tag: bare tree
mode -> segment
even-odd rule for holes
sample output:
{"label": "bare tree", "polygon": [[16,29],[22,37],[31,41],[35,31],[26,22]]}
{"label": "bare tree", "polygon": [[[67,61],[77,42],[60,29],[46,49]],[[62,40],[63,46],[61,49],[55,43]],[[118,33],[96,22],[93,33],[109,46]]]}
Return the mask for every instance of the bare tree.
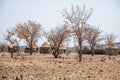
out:
{"label": "bare tree", "polygon": [[50,44],[52,48],[52,53],[55,58],[57,58],[60,53],[59,54],[59,49],[60,45],[66,41],[70,35],[70,31],[68,27],[65,25],[60,25],[62,26],[56,27],[50,31],[47,35],[47,38],[50,43]]}
{"label": "bare tree", "polygon": [[[110,34],[106,34],[105,37],[105,43],[108,47],[111,46],[109,47],[114,46],[115,40],[117,36],[116,36],[112,33]],[[109,59],[111,59],[112,51],[111,51],[107,54],[109,55]],[[111,50],[111,49],[110,48],[110,50]]]}
{"label": "bare tree", "polygon": [[9,43],[14,44],[16,43],[17,38],[15,37],[15,33],[14,29],[9,29],[9,31],[8,29],[6,33],[8,34],[5,34],[5,41],[6,39]]}
{"label": "bare tree", "polygon": [[86,39],[90,46],[91,50],[92,56],[94,56],[94,52],[95,48],[99,42],[103,40],[103,37],[101,35],[102,32],[99,28],[90,26],[91,25],[88,25],[86,33]]}
{"label": "bare tree", "polygon": [[42,31],[41,25],[38,23],[36,23],[32,21],[27,21],[29,22],[26,22],[22,24],[21,23],[17,24],[16,31],[17,36],[21,39],[25,40],[25,42],[29,45],[30,49],[30,55],[32,55],[33,51],[33,47],[34,43],[36,43],[41,35]]}
{"label": "bare tree", "polygon": [[86,9],[85,5],[82,6],[84,7],[76,6],[72,6],[71,10],[70,11],[70,12],[66,9],[63,10],[63,16],[65,20],[66,23],[71,27],[76,38],[78,42],[79,47],[78,51],[79,55],[79,61],[82,61],[82,48],[81,50],[82,46],[82,42],[84,41],[84,37],[86,28],[86,23],[88,19],[91,15],[92,13],[92,9],[90,8],[91,9]]}
{"label": "bare tree", "polygon": [[105,37],[105,42],[107,46],[109,46],[113,44],[114,44],[116,37],[113,33],[109,34],[106,34]]}
{"label": "bare tree", "polygon": [[5,40],[9,42],[10,46],[9,44],[9,50],[11,54],[11,57],[13,57],[13,49],[15,45],[19,43],[19,39],[16,37],[14,29],[11,29],[7,30],[7,31],[5,35]]}

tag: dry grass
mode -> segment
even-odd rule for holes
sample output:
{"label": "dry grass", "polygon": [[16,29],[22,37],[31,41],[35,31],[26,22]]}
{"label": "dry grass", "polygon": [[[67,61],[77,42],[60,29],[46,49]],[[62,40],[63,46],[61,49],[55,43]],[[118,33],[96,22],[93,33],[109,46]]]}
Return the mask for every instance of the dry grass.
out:
{"label": "dry grass", "polygon": [[82,62],[78,62],[77,59],[76,54],[74,54],[74,53],[67,56],[65,55],[61,55],[65,58],[60,58],[56,59],[50,54],[45,55],[43,54],[38,54],[30,56],[27,54],[21,53],[23,54],[15,54],[14,58],[10,58],[10,55],[7,53],[1,53],[0,56],[0,80],[15,80],[17,76],[18,78],[22,76],[23,78],[23,80],[120,80],[120,55],[118,56],[112,56],[110,61],[109,58],[110,57],[103,55],[96,55],[93,57],[90,55],[83,55],[83,60]]}

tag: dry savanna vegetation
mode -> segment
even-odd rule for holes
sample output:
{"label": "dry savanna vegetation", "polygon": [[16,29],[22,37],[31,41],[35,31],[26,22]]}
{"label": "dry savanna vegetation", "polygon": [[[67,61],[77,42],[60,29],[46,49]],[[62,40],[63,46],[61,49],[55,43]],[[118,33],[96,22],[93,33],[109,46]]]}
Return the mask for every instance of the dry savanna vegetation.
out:
{"label": "dry savanna vegetation", "polygon": [[[43,26],[39,23],[30,20],[26,22],[22,23],[18,23],[14,28],[10,29],[8,29],[6,33],[4,35],[5,42],[4,43],[0,43],[0,80],[120,80],[120,57],[119,52],[120,54],[119,48],[114,44],[115,42],[116,36],[113,34],[109,34],[103,35],[102,32],[99,27],[91,25],[87,22],[89,18],[93,12],[92,8],[86,8],[86,6],[85,5],[81,6],[76,6],[72,5],[70,9],[64,9],[61,13],[64,19],[63,24],[60,25],[53,28],[49,31],[45,30]],[[74,48],[75,48],[75,51],[68,51],[69,46],[67,44],[73,37],[76,44],[77,43]],[[38,41],[39,42],[40,37],[44,37],[48,40],[47,41],[42,48],[37,46]],[[20,41],[24,41],[26,43],[25,50],[21,52],[20,45]],[[105,47],[101,47],[101,41],[105,43]],[[99,56],[98,54],[96,55],[99,51]],[[84,44],[84,43],[88,45],[84,45]],[[45,50],[40,50],[43,49]]]}

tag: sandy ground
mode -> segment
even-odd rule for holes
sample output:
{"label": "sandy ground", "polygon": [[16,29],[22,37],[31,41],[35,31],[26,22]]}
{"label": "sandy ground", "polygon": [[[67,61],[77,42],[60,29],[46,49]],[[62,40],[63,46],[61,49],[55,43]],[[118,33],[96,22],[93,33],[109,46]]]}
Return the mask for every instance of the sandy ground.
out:
{"label": "sandy ground", "polygon": [[56,59],[50,54],[42,55],[44,54],[38,54],[38,53],[34,55],[30,56],[27,54],[22,53],[20,54],[13,54],[15,55],[14,58],[10,58],[10,57],[9,53],[0,53],[0,80],[16,80],[16,78],[21,78],[18,80],[120,80],[120,55],[118,56],[112,56],[110,60],[109,61],[109,57],[104,55],[96,55],[92,57],[91,55],[83,55],[83,60],[82,62],[78,62],[77,57],[76,53],[75,55],[74,53],[67,56],[68,55],[61,55],[65,58],[60,58]]}

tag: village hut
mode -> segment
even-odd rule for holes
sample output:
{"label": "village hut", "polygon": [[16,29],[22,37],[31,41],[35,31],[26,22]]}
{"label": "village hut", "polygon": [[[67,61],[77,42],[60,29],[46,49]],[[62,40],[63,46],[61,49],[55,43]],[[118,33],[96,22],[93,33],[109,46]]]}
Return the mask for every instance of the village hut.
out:
{"label": "village hut", "polygon": [[[25,53],[29,53],[30,52],[30,48],[28,44],[25,48]],[[32,51],[36,53],[38,52],[38,48],[35,44],[33,47],[33,50]]]}
{"label": "village hut", "polygon": [[50,53],[51,49],[50,44],[49,44],[46,42],[44,42],[40,48],[40,53]]}
{"label": "village hut", "polygon": [[105,53],[108,55],[118,55],[119,53],[119,48],[114,44],[109,45],[105,50]]}
{"label": "village hut", "polygon": [[18,45],[10,44],[11,45],[7,46],[8,52],[12,52],[11,51],[15,53],[20,52],[20,47]]}
{"label": "village hut", "polygon": [[66,53],[67,51],[67,47],[66,46],[62,44],[59,49],[59,52],[62,53]]}
{"label": "village hut", "polygon": [[[36,44],[37,42],[37,41],[36,39],[33,43],[33,47],[32,52],[34,53],[38,53],[38,49],[39,49]],[[27,43],[27,46],[25,48],[25,53],[30,53],[30,47]]]}

